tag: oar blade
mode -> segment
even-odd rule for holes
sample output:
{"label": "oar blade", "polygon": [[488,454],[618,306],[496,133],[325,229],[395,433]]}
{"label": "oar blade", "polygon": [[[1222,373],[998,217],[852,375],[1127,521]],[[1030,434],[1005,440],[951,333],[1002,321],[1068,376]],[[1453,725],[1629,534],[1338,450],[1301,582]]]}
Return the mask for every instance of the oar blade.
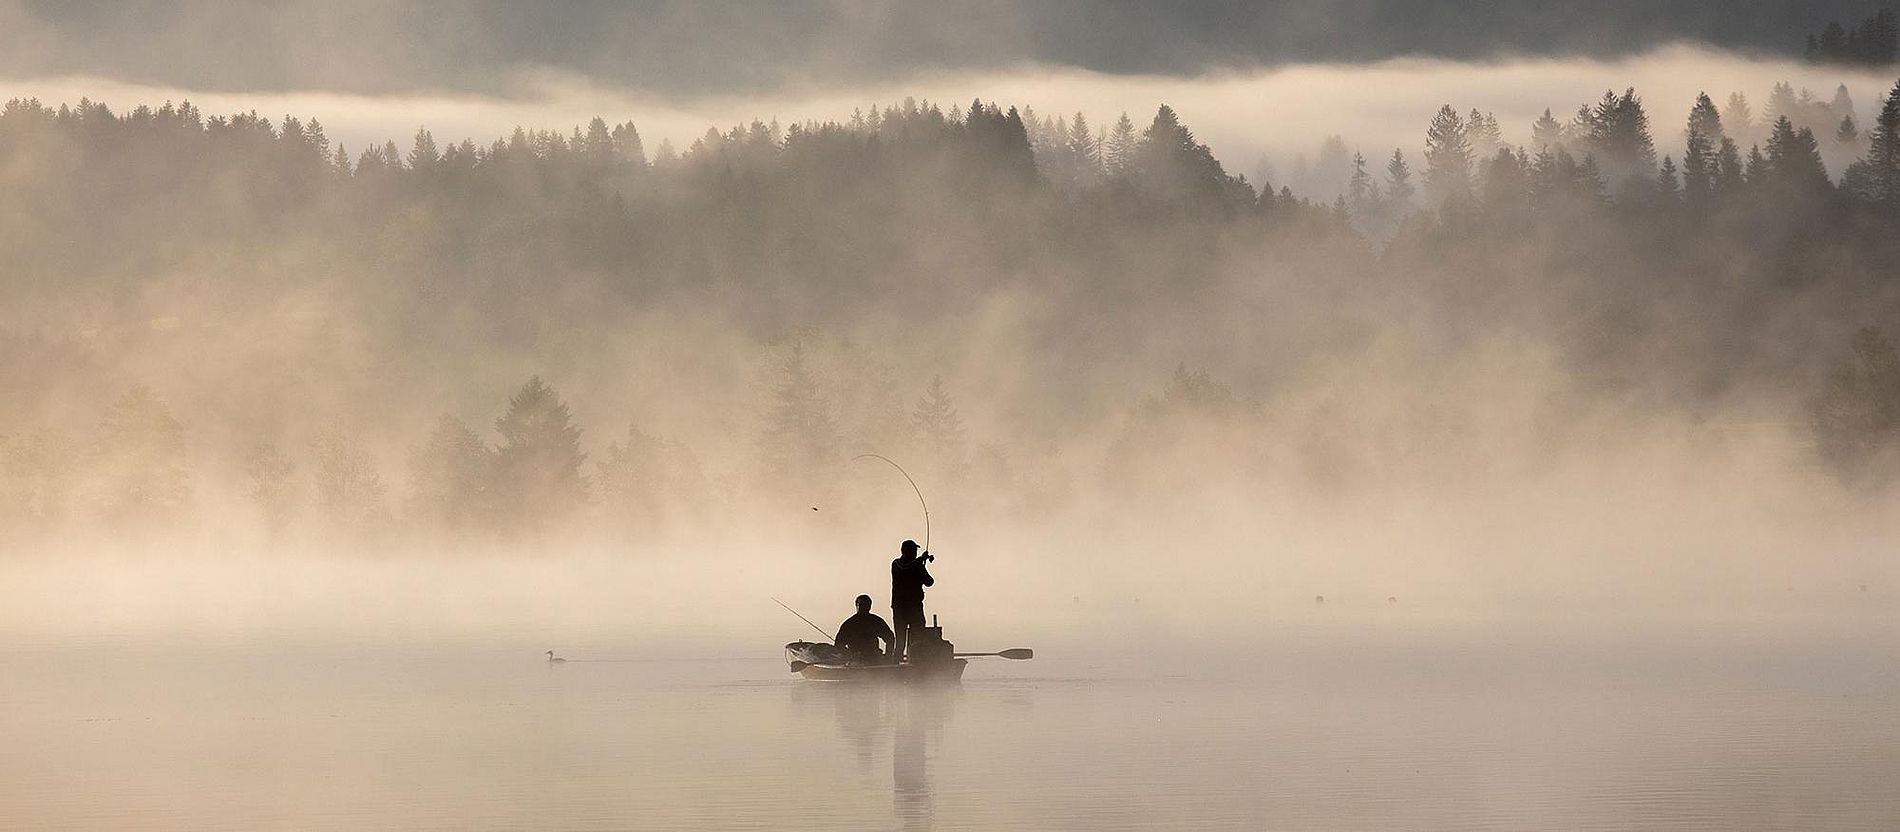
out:
{"label": "oar blade", "polygon": [[996,655],[1006,659],[1019,660],[1025,660],[1032,659],[1034,654],[1032,649],[1028,648],[1014,648],[1002,651]]}

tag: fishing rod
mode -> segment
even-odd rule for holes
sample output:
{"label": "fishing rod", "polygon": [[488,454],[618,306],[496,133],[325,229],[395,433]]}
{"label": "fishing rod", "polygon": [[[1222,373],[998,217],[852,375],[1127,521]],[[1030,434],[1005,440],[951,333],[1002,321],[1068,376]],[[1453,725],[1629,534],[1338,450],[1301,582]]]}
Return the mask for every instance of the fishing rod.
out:
{"label": "fishing rod", "polygon": [[894,460],[877,453],[862,453],[852,458],[853,462],[868,458],[880,460],[895,468],[906,480],[910,484],[919,500],[923,510],[923,515],[926,529],[924,537],[923,550],[928,553],[930,546],[930,515],[927,503],[920,489],[910,475]]}
{"label": "fishing rod", "polygon": [[824,630],[804,616],[791,608],[775,597],[770,598],[780,606],[800,619],[819,632],[825,638],[827,643],[831,641],[832,635]]}

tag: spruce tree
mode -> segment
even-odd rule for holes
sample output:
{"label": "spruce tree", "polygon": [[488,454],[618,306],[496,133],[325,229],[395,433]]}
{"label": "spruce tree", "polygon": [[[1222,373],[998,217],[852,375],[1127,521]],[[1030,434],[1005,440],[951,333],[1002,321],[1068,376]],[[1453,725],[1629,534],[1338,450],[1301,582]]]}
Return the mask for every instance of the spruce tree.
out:
{"label": "spruce tree", "polygon": [[912,424],[916,436],[932,468],[946,480],[953,481],[961,477],[967,464],[967,449],[964,423],[940,376],[935,376],[913,409]]}
{"label": "spruce tree", "polygon": [[1869,144],[1865,157],[1867,186],[1865,197],[1892,210],[1900,210],[1900,82],[1896,82],[1886,98],[1869,137]]}
{"label": "spruce tree", "polygon": [[93,447],[91,474],[99,494],[100,507],[108,521],[137,527],[175,521],[192,498],[184,428],[166,405],[148,387],[134,387],[111,404],[101,420]]}
{"label": "spruce tree", "polygon": [[1729,138],[1723,138],[1719,144],[1716,162],[1716,174],[1713,191],[1719,198],[1741,193],[1746,180],[1746,171],[1736,142]]}
{"label": "spruce tree", "polygon": [[1412,174],[1401,149],[1395,149],[1386,167],[1384,203],[1390,213],[1402,214],[1410,210],[1415,187],[1412,183]]}
{"label": "spruce tree", "polygon": [[1754,114],[1745,94],[1739,91],[1731,93],[1721,114],[1721,121],[1724,126],[1726,137],[1736,140],[1738,147],[1741,142],[1749,140],[1756,128]]}
{"label": "spruce tree", "polygon": [[801,344],[793,344],[779,368],[778,381],[774,389],[774,405],[767,415],[763,440],[765,471],[777,485],[789,486],[836,463],[840,438],[830,406],[807,362]]}
{"label": "spruce tree", "polygon": [[1550,109],[1546,108],[1541,117],[1532,124],[1532,140],[1531,145],[1534,150],[1540,151],[1554,148],[1564,142],[1565,136],[1565,129],[1563,124],[1554,118]]}
{"label": "spruce tree", "polygon": [[1707,205],[1714,192],[1718,161],[1709,137],[1696,128],[1692,117],[1685,147],[1682,169],[1682,191],[1685,202],[1694,208]]}
{"label": "spruce tree", "polygon": [[410,513],[451,529],[463,528],[487,519],[494,506],[490,489],[493,478],[494,452],[461,420],[446,414],[439,419],[429,439],[412,454],[410,462],[410,490],[408,505]]}
{"label": "spruce tree", "polygon": [[1352,171],[1348,180],[1347,194],[1349,202],[1349,208],[1353,216],[1363,221],[1369,221],[1377,214],[1378,185],[1366,169],[1366,161],[1362,153],[1355,152],[1352,158]]}
{"label": "spruce tree", "polygon": [[1102,171],[1102,150],[1084,114],[1078,111],[1070,123],[1066,142],[1069,163],[1073,166],[1073,176],[1076,183],[1084,186],[1093,184],[1100,178]]}
{"label": "spruce tree", "polygon": [[1102,154],[1106,174],[1112,178],[1124,178],[1130,175],[1139,141],[1134,125],[1127,113],[1123,112],[1110,130],[1102,148]]}
{"label": "spruce tree", "polygon": [[1812,131],[1807,128],[1795,129],[1786,116],[1778,118],[1768,141],[1766,159],[1766,169],[1771,180],[1798,193],[1811,194],[1826,190],[1830,183]]}
{"label": "spruce tree", "polygon": [[502,441],[495,458],[495,488],[502,518],[526,527],[539,527],[562,519],[587,500],[588,486],[581,469],[587,455],[580,448],[581,429],[573,423],[571,412],[555,391],[537,375],[530,378],[510,400],[508,410],[494,423]]}
{"label": "spruce tree", "polygon": [[1704,91],[1697,95],[1696,100],[1689,113],[1685,136],[1700,133],[1707,141],[1712,148],[1726,137],[1721,116],[1712,100]]}
{"label": "spruce tree", "polygon": [[1657,181],[1657,190],[1659,198],[1666,202],[1672,203],[1678,200],[1681,195],[1677,174],[1677,169],[1671,157],[1665,155],[1659,169]]}
{"label": "spruce tree", "polygon": [[412,170],[419,172],[429,172],[436,164],[440,158],[437,145],[430,131],[425,128],[420,128],[415,135],[411,152],[408,157],[408,167]]}
{"label": "spruce tree", "polygon": [[1456,195],[1468,194],[1470,188],[1472,153],[1466,134],[1464,121],[1450,104],[1442,106],[1428,127],[1425,147],[1426,169],[1424,173],[1424,184],[1427,195],[1434,202],[1439,202]]}

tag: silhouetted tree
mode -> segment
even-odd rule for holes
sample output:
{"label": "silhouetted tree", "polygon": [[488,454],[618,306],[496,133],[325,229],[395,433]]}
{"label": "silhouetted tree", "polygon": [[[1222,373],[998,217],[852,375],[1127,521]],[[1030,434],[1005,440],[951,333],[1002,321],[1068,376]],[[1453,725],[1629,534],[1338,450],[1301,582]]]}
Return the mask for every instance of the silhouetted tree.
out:
{"label": "silhouetted tree", "polygon": [[1427,197],[1435,204],[1451,197],[1469,193],[1472,152],[1466,134],[1465,125],[1455,109],[1447,104],[1442,106],[1428,128],[1426,138],[1424,184]]}
{"label": "silhouetted tree", "polygon": [[[1698,134],[1702,136],[1711,148],[1719,144],[1726,136],[1721,116],[1711,98],[1704,92],[1699,92],[1689,114],[1687,127],[1685,129],[1685,138]],[[1746,107],[1745,101],[1741,106],[1745,111]]]}
{"label": "silhouetted tree", "polygon": [[1125,177],[1130,173],[1140,141],[1132,121],[1124,111],[1109,132],[1102,146],[1103,159],[1107,175],[1111,177]]}
{"label": "silhouetted tree", "polygon": [[104,518],[116,524],[143,526],[177,521],[191,498],[184,429],[165,404],[148,387],[134,387],[111,404],[101,420],[93,450],[92,470],[99,489],[98,498]]}
{"label": "silhouetted tree", "polygon": [[791,485],[839,463],[840,437],[829,405],[807,363],[802,343],[790,347],[778,371],[774,392],[775,404],[767,415],[764,436],[765,470],[775,485]]}
{"label": "silhouetted tree", "polygon": [[610,443],[598,466],[598,479],[602,510],[612,524],[630,531],[653,533],[662,530],[678,507],[700,504],[709,498],[708,484],[697,460],[679,443],[648,434],[635,425],[630,425],[622,441]]}
{"label": "silhouetted tree", "polygon": [[532,376],[510,400],[507,412],[496,420],[496,428],[502,440],[495,457],[496,484],[494,490],[504,518],[535,529],[562,520],[588,499],[588,484],[581,470],[586,457],[580,446],[581,429],[573,423],[571,412],[557,393],[537,376]]}
{"label": "silhouetted tree", "polygon": [[960,480],[966,472],[968,457],[965,430],[962,419],[940,376],[935,376],[912,411],[912,425],[922,449],[933,470],[946,481],[954,483]]}
{"label": "silhouetted tree", "polygon": [[1777,120],[1769,139],[1766,158],[1766,173],[1775,184],[1800,194],[1819,194],[1829,189],[1830,183],[1813,134],[1808,128],[1795,129],[1785,116]]}
{"label": "silhouetted tree", "polygon": [[1564,124],[1554,118],[1550,109],[1546,108],[1541,116],[1532,124],[1532,133],[1531,150],[1537,152],[1563,145],[1566,137]]}
{"label": "silhouetted tree", "polygon": [[407,160],[408,168],[419,173],[426,173],[431,171],[441,158],[433,135],[425,128],[418,130],[413,139],[412,148]]}
{"label": "silhouetted tree", "polygon": [[413,515],[450,530],[471,528],[492,519],[490,513],[500,507],[490,486],[496,481],[496,454],[461,420],[445,414],[438,421],[428,440],[411,454],[408,510]]}
{"label": "silhouetted tree", "polygon": [[1401,215],[1412,209],[1411,200],[1416,191],[1411,181],[1411,171],[1400,149],[1395,149],[1386,167],[1384,204],[1393,215]]}
{"label": "silhouetted tree", "polygon": [[1863,328],[1852,338],[1851,356],[1831,373],[1823,390],[1810,408],[1820,456],[1844,474],[1860,475],[1874,469],[1891,465],[1900,435],[1900,358],[1884,335],[1876,328]]}
{"label": "silhouetted tree", "polygon": [[1885,206],[1892,210],[1900,210],[1900,81],[1896,83],[1888,94],[1875,121],[1864,160],[1857,170],[1849,172],[1854,181],[1849,187],[1863,200]]}

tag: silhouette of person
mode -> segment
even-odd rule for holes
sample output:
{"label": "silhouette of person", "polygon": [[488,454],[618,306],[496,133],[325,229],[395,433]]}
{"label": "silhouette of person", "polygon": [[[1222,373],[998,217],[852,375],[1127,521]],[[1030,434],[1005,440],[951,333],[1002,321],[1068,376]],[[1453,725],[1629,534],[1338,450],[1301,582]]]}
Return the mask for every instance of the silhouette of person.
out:
{"label": "silhouette of person", "polygon": [[880,643],[892,646],[892,655],[897,655],[895,637],[891,628],[882,618],[871,612],[873,601],[869,595],[859,595],[855,600],[857,612],[842,623],[833,642],[850,660],[860,663],[880,663],[885,659]]}
{"label": "silhouette of person", "polygon": [[901,661],[904,656],[913,628],[920,629],[926,625],[924,610],[924,588],[934,585],[934,578],[927,572],[926,563],[934,558],[925,550],[920,557],[918,545],[912,540],[905,540],[901,547],[901,556],[892,562],[892,594],[891,599],[896,636],[893,651],[894,658]]}

